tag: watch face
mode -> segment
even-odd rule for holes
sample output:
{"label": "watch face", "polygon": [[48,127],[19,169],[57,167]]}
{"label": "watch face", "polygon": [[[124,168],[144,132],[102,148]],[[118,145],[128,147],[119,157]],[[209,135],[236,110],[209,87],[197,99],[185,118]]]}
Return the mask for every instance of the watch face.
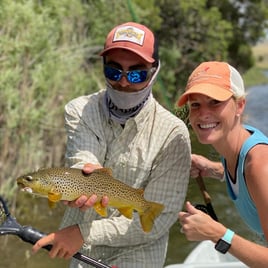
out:
{"label": "watch face", "polygon": [[221,239],[216,243],[215,248],[215,249],[222,253],[226,253],[230,247],[231,245],[225,241]]}

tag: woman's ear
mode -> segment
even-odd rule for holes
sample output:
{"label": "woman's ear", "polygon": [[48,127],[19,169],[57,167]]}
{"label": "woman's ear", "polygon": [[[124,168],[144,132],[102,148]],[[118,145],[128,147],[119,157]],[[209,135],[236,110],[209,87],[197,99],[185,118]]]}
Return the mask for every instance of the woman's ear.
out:
{"label": "woman's ear", "polygon": [[243,114],[246,102],[246,99],[244,98],[239,98],[239,100],[238,98],[236,102],[237,104],[237,116],[239,116]]}

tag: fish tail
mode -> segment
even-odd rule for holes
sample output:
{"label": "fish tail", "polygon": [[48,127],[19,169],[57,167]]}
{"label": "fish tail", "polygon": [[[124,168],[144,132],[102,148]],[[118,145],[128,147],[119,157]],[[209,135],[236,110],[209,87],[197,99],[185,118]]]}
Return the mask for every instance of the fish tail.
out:
{"label": "fish tail", "polygon": [[154,221],[160,214],[163,210],[164,209],[164,205],[154,202],[148,202],[149,206],[143,213],[140,213],[140,219],[142,227],[144,232],[149,232],[151,231],[153,227]]}

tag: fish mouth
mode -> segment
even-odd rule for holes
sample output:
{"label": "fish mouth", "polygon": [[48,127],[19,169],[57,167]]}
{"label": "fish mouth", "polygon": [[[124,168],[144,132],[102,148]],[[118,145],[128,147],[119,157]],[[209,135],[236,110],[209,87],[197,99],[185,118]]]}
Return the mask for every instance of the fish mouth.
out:
{"label": "fish mouth", "polygon": [[21,191],[30,193],[34,193],[33,192],[32,188],[28,187],[23,187],[22,186]]}
{"label": "fish mouth", "polygon": [[18,187],[22,188],[26,187],[24,183],[23,182],[19,182],[19,180],[17,183]]}
{"label": "fish mouth", "polygon": [[21,182],[17,182],[18,187],[20,187],[20,190],[25,192],[32,193],[33,193],[33,191],[31,187],[25,186],[26,185]]}
{"label": "fish mouth", "polygon": [[24,192],[31,193],[32,194],[33,193],[33,189],[29,187],[25,187],[20,190]]}

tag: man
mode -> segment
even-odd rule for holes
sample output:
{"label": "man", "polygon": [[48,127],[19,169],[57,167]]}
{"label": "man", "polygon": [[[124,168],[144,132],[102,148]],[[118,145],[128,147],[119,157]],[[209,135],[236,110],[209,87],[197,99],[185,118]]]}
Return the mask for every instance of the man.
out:
{"label": "man", "polygon": [[[152,231],[148,233],[143,232],[137,213],[133,214],[133,219],[128,219],[122,215],[115,209],[109,208],[109,214],[107,218],[102,218],[92,209],[86,209],[96,202],[96,196],[89,198],[83,196],[74,202],[70,203],[65,213],[60,231],[53,233],[42,239],[34,246],[34,252],[46,244],[54,244],[49,256],[69,258],[79,249],[83,254],[121,268],[144,267],[163,267],[166,255],[169,231],[170,227],[176,222],[178,213],[184,202],[187,190],[190,166],[190,144],[188,130],[183,122],[159,105],[152,95],[152,88],[160,68],[157,43],[153,33],[145,25],[129,22],[115,27],[108,35],[103,50],[100,54],[103,58],[103,69],[106,80],[106,89],[91,95],[78,97],[66,105],[66,125],[68,137],[66,157],[69,166],[82,168],[86,171],[95,167],[112,167],[114,177],[135,188],[143,188],[145,199],[163,204],[165,207],[160,216],[156,218]],[[70,267],[87,267],[82,262],[72,259]]]}

